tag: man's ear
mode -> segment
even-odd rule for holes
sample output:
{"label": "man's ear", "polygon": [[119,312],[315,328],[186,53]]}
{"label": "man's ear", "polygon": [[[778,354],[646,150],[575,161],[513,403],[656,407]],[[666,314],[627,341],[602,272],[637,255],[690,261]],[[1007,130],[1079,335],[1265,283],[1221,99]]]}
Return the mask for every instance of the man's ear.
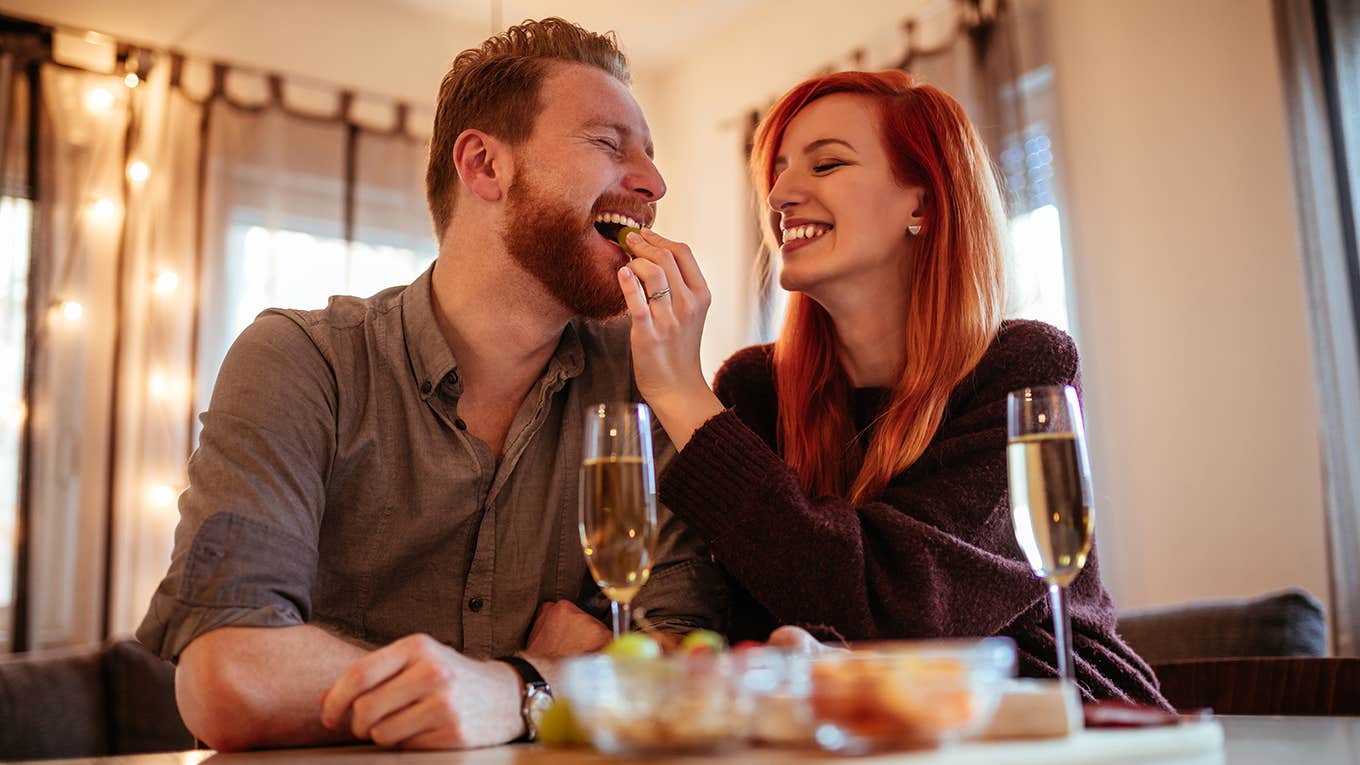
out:
{"label": "man's ear", "polygon": [[509,158],[505,143],[478,129],[469,129],[462,132],[455,141],[453,153],[455,166],[462,182],[473,194],[485,201],[491,202],[501,200],[509,183]]}

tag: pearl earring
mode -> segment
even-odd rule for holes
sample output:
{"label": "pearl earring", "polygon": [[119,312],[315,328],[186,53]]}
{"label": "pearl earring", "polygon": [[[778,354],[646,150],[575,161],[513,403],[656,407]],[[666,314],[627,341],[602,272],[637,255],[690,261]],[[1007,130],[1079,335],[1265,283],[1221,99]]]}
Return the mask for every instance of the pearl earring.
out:
{"label": "pearl earring", "polygon": [[908,232],[913,236],[919,235],[922,227],[919,225],[909,225],[907,228]]}

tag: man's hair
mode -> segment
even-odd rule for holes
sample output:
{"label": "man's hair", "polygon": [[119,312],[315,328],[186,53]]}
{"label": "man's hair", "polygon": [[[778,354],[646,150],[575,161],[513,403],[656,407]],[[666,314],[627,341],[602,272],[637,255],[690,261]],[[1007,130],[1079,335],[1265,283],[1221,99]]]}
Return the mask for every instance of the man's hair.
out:
{"label": "man's hair", "polygon": [[427,198],[437,237],[441,240],[450,221],[459,178],[454,163],[454,145],[461,132],[474,127],[515,145],[530,137],[540,108],[539,95],[542,82],[549,73],[549,60],[583,64],[600,69],[626,85],[630,80],[627,62],[614,33],[597,34],[555,16],[539,21],[525,21],[456,56],[442,81],[439,92],[426,172]]}

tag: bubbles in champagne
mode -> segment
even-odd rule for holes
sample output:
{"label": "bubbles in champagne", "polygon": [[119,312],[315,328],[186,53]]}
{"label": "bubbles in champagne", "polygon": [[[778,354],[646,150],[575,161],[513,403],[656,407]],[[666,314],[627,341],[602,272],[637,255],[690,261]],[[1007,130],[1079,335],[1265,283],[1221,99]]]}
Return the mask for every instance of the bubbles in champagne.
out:
{"label": "bubbles in champagne", "polygon": [[579,530],[587,563],[596,582],[610,599],[622,603],[628,603],[647,581],[651,569],[656,538],[655,497],[648,489],[644,474],[645,466],[642,457],[605,457],[585,460],[582,466],[581,484],[582,520]]}
{"label": "bubbles in champagne", "polygon": [[1066,586],[1076,577],[1084,565],[1091,546],[1093,519],[1089,502],[1084,495],[1081,468],[1076,439],[1072,433],[1040,433],[1013,438],[1008,445],[1008,463],[1011,506],[1016,538],[1034,572],[1047,581]]}

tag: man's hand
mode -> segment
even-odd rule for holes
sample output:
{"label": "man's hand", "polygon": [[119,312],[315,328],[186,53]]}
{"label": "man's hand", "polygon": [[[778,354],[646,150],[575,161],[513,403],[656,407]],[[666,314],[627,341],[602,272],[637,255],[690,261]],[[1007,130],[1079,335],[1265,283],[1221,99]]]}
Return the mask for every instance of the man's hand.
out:
{"label": "man's hand", "polygon": [[596,619],[580,609],[570,601],[560,600],[541,604],[537,612],[529,637],[525,653],[539,657],[556,658],[598,651],[612,640],[612,632]]}
{"label": "man's hand", "polygon": [[769,646],[789,649],[802,653],[814,655],[837,650],[820,642],[803,628],[791,625],[777,627],[770,635],[767,642]]}
{"label": "man's hand", "polygon": [[523,723],[520,711],[520,678],[507,664],[472,660],[425,634],[410,635],[372,652],[350,665],[331,689],[323,694],[321,721],[328,728],[337,729],[347,724],[355,737],[385,746],[418,749],[462,748],[502,744],[522,734]]}

